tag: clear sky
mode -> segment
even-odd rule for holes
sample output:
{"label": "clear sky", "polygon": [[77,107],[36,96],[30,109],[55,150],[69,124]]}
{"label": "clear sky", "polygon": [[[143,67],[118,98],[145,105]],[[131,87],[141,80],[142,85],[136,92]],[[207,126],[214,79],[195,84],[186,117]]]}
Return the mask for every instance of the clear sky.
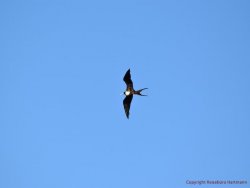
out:
{"label": "clear sky", "polygon": [[[186,183],[187,180],[248,180],[248,185],[235,185],[230,187],[249,187],[250,181],[250,64],[250,2],[246,0],[172,1],[144,0],[111,1],[53,0],[0,1],[0,163],[0,188],[161,188],[194,187]],[[127,119],[122,106],[123,96],[118,95],[126,89],[122,78],[130,67],[135,89],[149,87],[144,93],[149,97],[134,97],[131,108],[131,119]],[[202,187],[218,187],[211,185],[202,185]]]}

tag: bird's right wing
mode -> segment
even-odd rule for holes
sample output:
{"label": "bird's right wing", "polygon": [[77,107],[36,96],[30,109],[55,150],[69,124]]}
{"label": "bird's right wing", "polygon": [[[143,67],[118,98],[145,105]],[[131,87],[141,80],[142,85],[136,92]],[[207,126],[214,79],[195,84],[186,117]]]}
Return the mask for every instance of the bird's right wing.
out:
{"label": "bird's right wing", "polygon": [[126,96],[124,100],[123,101],[123,102],[125,113],[128,119],[129,117],[129,112],[131,104],[133,97],[133,95],[128,95],[130,96]]}

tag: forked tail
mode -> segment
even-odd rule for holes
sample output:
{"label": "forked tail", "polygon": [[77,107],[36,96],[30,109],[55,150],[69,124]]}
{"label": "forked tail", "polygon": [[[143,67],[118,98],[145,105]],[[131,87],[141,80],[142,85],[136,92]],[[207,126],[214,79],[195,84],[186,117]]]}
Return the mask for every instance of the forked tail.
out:
{"label": "forked tail", "polygon": [[145,88],[135,91],[135,94],[142,96],[148,96],[146,95],[140,94],[142,93],[140,92],[146,89],[147,89],[149,88]]}

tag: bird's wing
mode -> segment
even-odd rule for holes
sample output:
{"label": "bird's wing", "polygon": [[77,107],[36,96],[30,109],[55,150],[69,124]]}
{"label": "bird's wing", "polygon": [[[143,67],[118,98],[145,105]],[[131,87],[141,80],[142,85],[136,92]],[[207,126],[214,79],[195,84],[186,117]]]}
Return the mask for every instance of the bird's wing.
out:
{"label": "bird's wing", "polygon": [[130,88],[128,87],[133,88],[133,83],[131,79],[130,68],[126,73],[123,79],[127,86],[127,88]]}
{"label": "bird's wing", "polygon": [[127,118],[129,118],[129,113],[131,102],[133,98],[133,95],[129,95],[128,97],[127,95],[123,101],[124,108]]}

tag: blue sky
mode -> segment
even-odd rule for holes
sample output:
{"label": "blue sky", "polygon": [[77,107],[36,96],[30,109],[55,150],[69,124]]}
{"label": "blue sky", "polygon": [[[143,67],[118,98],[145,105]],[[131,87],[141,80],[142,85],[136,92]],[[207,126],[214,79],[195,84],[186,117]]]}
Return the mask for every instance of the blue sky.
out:
{"label": "blue sky", "polygon": [[[250,180],[250,151],[249,147],[250,105],[250,90],[249,86],[250,76],[250,5],[249,1],[214,0],[210,1],[139,1],[135,0],[121,1],[70,1],[29,0],[25,1],[0,1],[0,48],[1,52],[0,61],[0,187],[9,188],[110,188],[193,187],[186,184],[186,180]],[[130,67],[135,89],[148,87],[148,97],[134,97],[131,108],[131,118],[127,121],[122,104],[123,96],[118,95],[126,89],[122,79],[128,68]],[[249,185],[234,185],[243,188]],[[208,184],[201,187],[214,187]]]}

